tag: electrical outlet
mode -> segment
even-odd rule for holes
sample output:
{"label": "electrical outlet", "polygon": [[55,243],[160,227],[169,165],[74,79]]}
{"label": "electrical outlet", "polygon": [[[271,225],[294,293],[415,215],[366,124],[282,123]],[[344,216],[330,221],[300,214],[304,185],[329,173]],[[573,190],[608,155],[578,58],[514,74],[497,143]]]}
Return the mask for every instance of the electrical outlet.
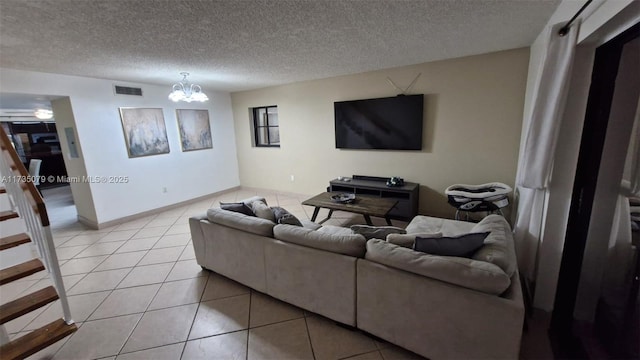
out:
{"label": "electrical outlet", "polygon": [[295,179],[294,175],[290,175],[290,181],[293,182],[295,181]]}

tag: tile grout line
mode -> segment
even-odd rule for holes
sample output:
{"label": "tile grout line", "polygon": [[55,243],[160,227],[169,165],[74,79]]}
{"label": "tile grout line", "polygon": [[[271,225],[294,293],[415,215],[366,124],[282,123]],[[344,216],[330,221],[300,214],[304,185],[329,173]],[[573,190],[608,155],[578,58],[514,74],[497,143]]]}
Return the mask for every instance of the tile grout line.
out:
{"label": "tile grout line", "polygon": [[251,288],[249,291],[249,305],[248,312],[247,329],[247,333],[245,345],[245,360],[248,360],[249,352],[249,345],[251,325],[251,315],[253,296],[254,292]]}
{"label": "tile grout line", "polygon": [[[148,309],[162,287],[162,285],[160,285],[149,303],[141,314],[142,314],[129,334],[116,354],[116,356],[120,354],[126,345],[137,328],[139,324],[147,312]],[[151,285],[156,285],[154,284],[148,284]],[[122,315],[118,315],[120,316],[124,316]],[[113,317],[119,317],[115,316]]]}
{"label": "tile grout line", "polygon": [[187,338],[185,340],[185,344],[183,348],[181,353],[180,358],[182,358],[188,342],[196,319],[202,303],[202,299],[210,281],[213,281],[211,277],[209,275],[205,284],[205,285],[201,294],[198,300],[198,305],[187,334]]}
{"label": "tile grout line", "polygon": [[316,359],[315,353],[312,340],[311,339],[310,332],[306,316],[304,316],[305,326],[307,331],[307,336],[311,350],[312,354],[314,360]]}
{"label": "tile grout line", "polygon": [[[163,347],[168,346],[170,346],[178,344],[184,344],[182,352],[186,346],[186,342],[188,341],[179,341],[177,342],[169,343],[161,345],[154,346],[147,348],[124,353],[120,352],[116,355],[111,355],[117,357],[121,355],[130,354],[134,354],[140,352],[146,351]],[[181,352],[181,356],[182,358],[182,354]]]}

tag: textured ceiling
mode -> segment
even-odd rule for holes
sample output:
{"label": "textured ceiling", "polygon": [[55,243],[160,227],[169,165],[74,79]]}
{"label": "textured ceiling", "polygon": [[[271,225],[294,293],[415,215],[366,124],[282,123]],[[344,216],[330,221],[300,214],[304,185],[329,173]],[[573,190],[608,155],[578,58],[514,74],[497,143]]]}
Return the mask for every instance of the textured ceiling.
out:
{"label": "textured ceiling", "polygon": [[274,0],[270,1],[128,0],[1,0],[0,5],[0,67],[155,84],[170,85],[180,80],[179,71],[191,72],[190,80],[206,89],[235,91],[361,72],[528,46],[540,32],[560,1],[556,0],[509,0],[339,1],[335,0],[303,1]]}

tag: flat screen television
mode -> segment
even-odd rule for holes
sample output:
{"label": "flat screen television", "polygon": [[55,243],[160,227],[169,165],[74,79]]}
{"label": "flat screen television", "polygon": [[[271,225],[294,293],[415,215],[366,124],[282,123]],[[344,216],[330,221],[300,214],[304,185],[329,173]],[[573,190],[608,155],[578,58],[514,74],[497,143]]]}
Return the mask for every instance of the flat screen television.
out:
{"label": "flat screen television", "polygon": [[424,95],[401,95],[394,97],[334,102],[335,116],[335,136],[336,148],[345,149],[374,149],[397,150],[422,150],[423,111]]}

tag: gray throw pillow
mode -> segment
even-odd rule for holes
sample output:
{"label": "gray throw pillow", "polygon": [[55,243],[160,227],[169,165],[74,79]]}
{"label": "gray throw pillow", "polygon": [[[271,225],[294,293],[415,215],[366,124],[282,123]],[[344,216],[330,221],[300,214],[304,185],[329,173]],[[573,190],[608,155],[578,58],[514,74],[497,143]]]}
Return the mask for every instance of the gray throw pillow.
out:
{"label": "gray throw pillow", "polygon": [[414,243],[416,237],[429,238],[441,238],[443,234],[439,232],[437,233],[422,233],[400,234],[391,234],[387,235],[386,240],[387,242],[407,248],[413,249]]}
{"label": "gray throw pillow", "polygon": [[255,216],[269,220],[275,223],[276,221],[275,217],[271,209],[264,202],[260,201],[255,201],[251,203],[252,210],[255,214]]}
{"label": "gray throw pillow", "polygon": [[250,216],[255,216],[255,215],[251,208],[250,208],[245,204],[241,202],[239,203],[226,203],[220,202],[220,208],[224,210],[227,210],[244,214]]}
{"label": "gray throw pillow", "polygon": [[388,234],[406,234],[406,230],[398,227],[388,226],[380,226],[358,225],[354,225],[350,227],[354,234],[359,234],[364,236],[368,240],[373,238],[382,239],[382,240],[386,239]]}
{"label": "gray throw pillow", "polygon": [[285,209],[281,207],[271,207],[274,216],[276,221],[275,222],[279,224],[286,224],[303,227],[303,224],[295,216],[290,213]]}
{"label": "gray throw pillow", "polygon": [[446,256],[467,257],[472,256],[475,251],[483,245],[485,239],[491,232],[485,232],[483,233],[469,233],[454,237],[428,238],[416,237],[413,249],[422,252],[434,255]]}

